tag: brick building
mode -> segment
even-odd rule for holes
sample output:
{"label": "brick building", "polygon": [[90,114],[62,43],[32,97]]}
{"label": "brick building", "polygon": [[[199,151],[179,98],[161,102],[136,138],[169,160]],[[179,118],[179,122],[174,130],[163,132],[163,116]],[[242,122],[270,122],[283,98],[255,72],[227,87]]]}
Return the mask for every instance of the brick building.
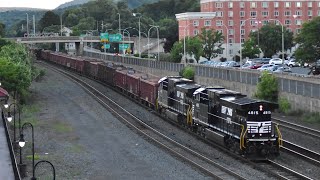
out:
{"label": "brick building", "polygon": [[[225,50],[218,58],[222,57],[226,57],[229,59],[238,54],[240,46],[240,38],[242,43],[243,43],[250,33],[250,31],[256,31],[269,22],[273,22],[278,25],[284,26],[290,31],[294,32],[295,34],[300,32],[303,23],[310,20],[316,16],[320,16],[320,0],[309,1],[305,0],[280,0],[276,1],[264,0],[258,0],[254,1],[250,0],[200,0],[201,8],[201,12],[196,12],[176,14],[176,17],[179,23],[179,39],[183,39],[185,34],[188,36],[194,36],[200,33],[200,32],[203,27],[208,28],[212,28],[222,32],[225,38],[224,46]],[[215,12],[215,17],[207,18],[201,15],[210,12]]]}

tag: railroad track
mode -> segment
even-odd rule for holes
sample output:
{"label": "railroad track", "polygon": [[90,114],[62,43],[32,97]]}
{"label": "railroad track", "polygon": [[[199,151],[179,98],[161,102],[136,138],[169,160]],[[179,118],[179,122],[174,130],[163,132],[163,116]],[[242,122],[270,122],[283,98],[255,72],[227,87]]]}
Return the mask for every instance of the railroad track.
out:
{"label": "railroad track", "polygon": [[283,143],[283,147],[281,148],[281,152],[282,151],[292,154],[296,156],[298,156],[311,163],[319,167],[320,167],[320,154],[316,152],[310,150],[295,144],[284,140]]}
{"label": "railroad track", "polygon": [[275,175],[277,175],[279,179],[290,180],[312,180],[312,179],[306,176],[288,168],[271,160],[268,160],[264,162],[260,162],[260,164],[263,168],[268,170]]}
{"label": "railroad track", "polygon": [[[133,115],[120,107],[121,106],[116,105],[114,101],[110,99],[98,91],[90,85],[79,79],[75,75],[66,72],[60,69],[55,68],[55,70],[67,76],[75,81],[87,91],[95,96],[99,102],[103,105],[112,113],[126,124],[131,127],[139,133],[147,137],[170,152],[174,155],[193,165],[198,168],[205,173],[211,176],[215,179],[246,179],[239,175],[229,170],[229,169],[218,164],[196,152],[178,143],[152,128],[141,120],[137,118]],[[236,158],[240,159],[244,163],[253,166],[261,171],[266,173],[279,179],[312,179],[299,173],[292,170],[287,167],[283,166],[272,161],[268,161],[268,163],[256,163],[244,158],[237,155]],[[236,155],[222,147],[220,148],[226,150],[226,152],[234,156]],[[52,68],[52,65],[49,66]],[[119,111],[117,110],[122,109]]]}
{"label": "railroad track", "polygon": [[[245,179],[240,175],[225,167],[200,154],[185,146],[177,142],[153,128],[123,108],[114,101],[106,96],[95,88],[89,84],[78,78],[74,75],[63,70],[50,66],[51,69],[66,76],[71,79],[80,86],[91,95],[102,105],[116,117],[124,123],[133,130],[152,141],[157,145],[162,147],[173,155],[194,166],[206,174],[216,179]],[[46,64],[42,63],[42,65],[49,66]]]}
{"label": "railroad track", "polygon": [[279,126],[285,128],[296,131],[297,132],[320,139],[320,131],[318,130],[317,130],[310,128],[306,127],[296,124],[282,120],[278,118],[272,118],[272,119],[274,122],[279,124]]}

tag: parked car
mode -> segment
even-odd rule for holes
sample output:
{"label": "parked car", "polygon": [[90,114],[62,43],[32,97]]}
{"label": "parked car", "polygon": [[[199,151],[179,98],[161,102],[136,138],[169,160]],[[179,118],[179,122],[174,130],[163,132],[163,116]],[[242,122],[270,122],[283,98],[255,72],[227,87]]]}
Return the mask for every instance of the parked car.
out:
{"label": "parked car", "polygon": [[286,66],[281,66],[283,67],[277,67],[273,72],[277,73],[281,73],[285,72],[289,73],[292,72],[290,67]]}
{"label": "parked car", "polygon": [[286,63],[289,67],[293,68],[291,67],[296,67],[301,65],[297,62],[296,61],[295,59],[291,59]]}
{"label": "parked car", "polygon": [[270,64],[276,64],[274,65],[282,64],[283,63],[282,59],[278,58],[274,58],[270,60],[269,63]]}
{"label": "parked car", "polygon": [[278,66],[273,64],[266,64],[264,65],[263,65],[259,68],[256,70],[264,71],[265,70],[269,71],[273,71],[277,69]]}

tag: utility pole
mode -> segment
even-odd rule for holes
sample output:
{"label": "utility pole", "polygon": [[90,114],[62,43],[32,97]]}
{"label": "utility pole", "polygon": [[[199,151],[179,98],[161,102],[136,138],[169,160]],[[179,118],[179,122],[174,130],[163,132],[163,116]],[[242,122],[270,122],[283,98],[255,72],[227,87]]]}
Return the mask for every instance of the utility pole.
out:
{"label": "utility pole", "polygon": [[28,13],[26,13],[27,17],[27,36],[29,36],[29,23],[28,25],[29,22]]}
{"label": "utility pole", "polygon": [[33,33],[35,37],[35,31],[36,33],[35,26],[35,15],[33,15]]}

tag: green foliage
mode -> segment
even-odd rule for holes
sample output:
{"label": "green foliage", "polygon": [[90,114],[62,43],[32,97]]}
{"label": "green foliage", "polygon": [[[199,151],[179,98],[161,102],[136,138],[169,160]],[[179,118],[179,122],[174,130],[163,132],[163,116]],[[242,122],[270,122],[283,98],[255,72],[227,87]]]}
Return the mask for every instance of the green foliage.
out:
{"label": "green foliage", "polygon": [[[270,24],[265,25],[260,28],[259,31],[250,33],[250,38],[256,43],[254,44],[258,44],[258,34],[256,33],[259,33],[259,44],[260,48],[264,54],[265,57],[270,57],[278,52],[282,52],[282,26],[280,25],[275,25],[274,23],[270,23]],[[289,31],[284,27],[284,48],[285,50],[292,47],[293,45],[293,33]]]}
{"label": "green foliage", "polygon": [[172,48],[170,53],[171,57],[170,60],[172,60],[172,62],[180,63],[182,58],[183,50],[183,46],[182,42],[178,41],[176,42],[175,42]]}
{"label": "green foliage", "polygon": [[262,73],[260,81],[257,86],[257,91],[255,95],[257,98],[269,101],[276,102],[277,102],[278,96],[278,82],[276,78],[273,74],[270,74],[266,71],[262,72]]}
{"label": "green foliage", "polygon": [[173,62],[173,60],[171,58],[171,54],[167,53],[161,53],[160,55],[160,59],[159,57],[160,61],[164,61]]}
{"label": "green foliage", "polygon": [[259,48],[255,46],[255,42],[250,38],[246,41],[245,41],[243,46],[242,53],[242,57],[247,57],[251,59],[254,58],[258,57],[258,55],[260,52]]}
{"label": "green foliage", "polygon": [[278,101],[280,111],[286,114],[288,114],[290,112],[291,108],[291,106],[288,100],[289,99],[283,98],[279,98],[279,103]]}
{"label": "green foliage", "polygon": [[200,57],[203,53],[203,45],[201,39],[197,36],[195,37],[193,37],[187,38],[186,43],[186,52],[189,54],[193,55],[198,63],[198,60],[199,62]]}
{"label": "green foliage", "polygon": [[0,22],[0,38],[5,36],[5,25],[4,24]]}
{"label": "green foliage", "polygon": [[311,123],[315,123],[319,124],[320,122],[320,113],[317,112],[313,113],[306,114],[303,116],[303,120],[306,122]]}
{"label": "green foliage", "polygon": [[302,27],[301,31],[297,36],[295,40],[299,45],[298,49],[295,51],[295,55],[296,59],[303,63],[306,62],[310,63],[314,62],[318,59],[320,58],[320,49],[319,45],[320,39],[319,35],[320,23],[320,17],[316,17],[309,21],[304,23]]}
{"label": "green foliage", "polygon": [[195,72],[194,68],[190,66],[186,66],[180,73],[181,76],[182,74],[182,77],[192,80],[194,79]]}
{"label": "green foliage", "polygon": [[208,29],[202,28],[201,34],[199,36],[202,42],[203,46],[203,56],[209,60],[218,56],[223,49],[221,46],[224,39],[223,35],[221,32],[217,31],[215,31],[212,29],[206,30]]}
{"label": "green foliage", "polygon": [[60,23],[60,19],[59,15],[56,14],[52,11],[47,11],[41,19],[40,19],[39,23],[41,31],[42,32],[44,28],[54,25],[59,25]]}

